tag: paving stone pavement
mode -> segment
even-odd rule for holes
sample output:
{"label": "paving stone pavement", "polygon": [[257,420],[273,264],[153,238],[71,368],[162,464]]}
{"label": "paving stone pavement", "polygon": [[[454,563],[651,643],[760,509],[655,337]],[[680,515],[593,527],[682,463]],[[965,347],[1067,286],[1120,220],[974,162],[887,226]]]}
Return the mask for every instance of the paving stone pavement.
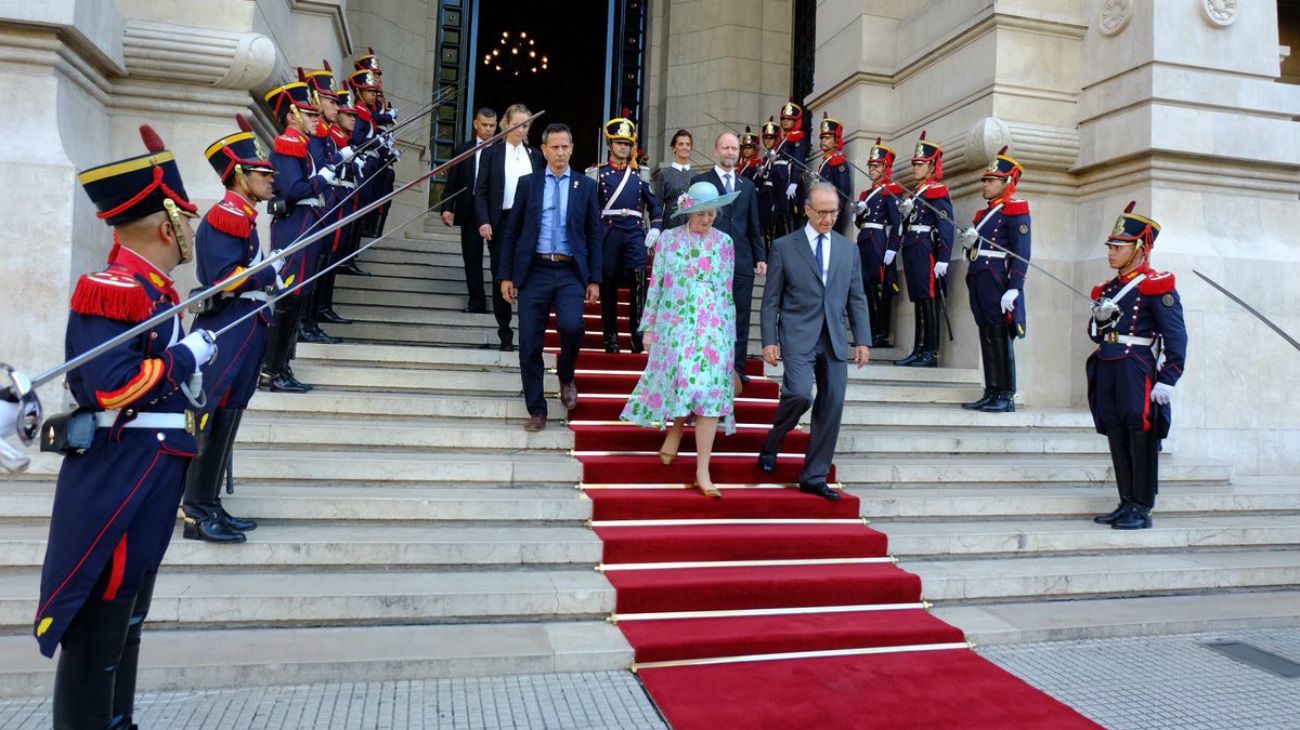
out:
{"label": "paving stone pavement", "polygon": [[[334,684],[142,694],[136,709],[141,729],[182,728],[186,730],[507,730],[668,730],[634,675],[626,672],[583,673]],[[1113,730],[1300,730],[1300,678],[1286,679],[1218,654],[1204,645],[1217,640],[1239,640],[1300,663],[1300,628],[1136,638],[1037,643],[982,648],[979,653]],[[0,700],[0,730],[41,730],[50,726],[49,698]]]}
{"label": "paving stone pavement", "polygon": [[1248,631],[1141,638],[1107,639],[998,646],[978,650],[981,654],[1112,730],[1300,730],[1300,678],[1284,678],[1219,654],[1204,645],[1218,640],[1240,641],[1300,663],[1300,629],[1261,629]]}

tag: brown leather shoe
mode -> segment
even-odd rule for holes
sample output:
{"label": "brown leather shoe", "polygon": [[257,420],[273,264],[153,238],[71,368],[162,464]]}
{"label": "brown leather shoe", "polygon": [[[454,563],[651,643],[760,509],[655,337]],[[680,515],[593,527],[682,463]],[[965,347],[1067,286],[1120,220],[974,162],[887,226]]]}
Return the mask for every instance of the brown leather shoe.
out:
{"label": "brown leather shoe", "polygon": [[578,404],[578,392],[576,387],[576,383],[561,384],[560,395],[560,400],[562,404],[566,409],[571,410],[575,409]]}
{"label": "brown leather shoe", "polygon": [[525,426],[525,430],[528,432],[538,432],[542,430],[546,427],[547,419],[547,415],[531,415]]}

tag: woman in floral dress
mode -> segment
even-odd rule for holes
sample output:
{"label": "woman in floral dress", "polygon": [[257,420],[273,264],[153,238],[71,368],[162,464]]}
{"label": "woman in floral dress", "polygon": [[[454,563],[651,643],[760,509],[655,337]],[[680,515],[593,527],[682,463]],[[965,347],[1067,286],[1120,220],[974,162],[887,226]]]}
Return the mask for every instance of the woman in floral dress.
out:
{"label": "woman in floral dress", "polygon": [[735,306],[732,294],[735,249],[729,236],[711,227],[719,209],[732,201],[738,193],[720,195],[712,183],[695,183],[678,200],[676,216],[688,216],[687,224],[666,230],[658,240],[652,280],[641,321],[645,347],[649,352],[647,365],[620,417],[632,424],[662,428],[672,423],[659,454],[665,466],[675,458],[687,420],[694,416],[697,460],[695,485],[707,496],[718,498],[722,496],[710,479],[709,468],[712,447],[720,418],[728,435],[735,432],[733,405],[733,366],[735,335]]}

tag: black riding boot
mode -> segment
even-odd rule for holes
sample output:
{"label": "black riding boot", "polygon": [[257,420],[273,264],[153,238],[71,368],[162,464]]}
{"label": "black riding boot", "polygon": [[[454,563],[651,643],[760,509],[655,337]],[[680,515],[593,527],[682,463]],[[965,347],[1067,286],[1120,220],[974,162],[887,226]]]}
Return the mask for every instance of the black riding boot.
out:
{"label": "black riding boot", "polygon": [[924,300],[914,302],[914,348],[909,355],[895,362],[898,366],[910,366],[922,357],[924,347],[926,326],[925,321],[927,311]]}
{"label": "black riding boot", "polygon": [[646,283],[646,273],[643,268],[632,273],[629,297],[629,331],[631,339],[630,349],[632,353],[640,353],[644,351],[641,333],[638,328],[647,290]]}
{"label": "black riding boot", "polygon": [[600,288],[603,341],[604,348],[607,353],[619,353],[617,321],[618,303],[618,283],[602,283]]}
{"label": "black riding boot", "polygon": [[1093,521],[1099,524],[1112,524],[1126,516],[1133,502],[1134,484],[1134,468],[1132,456],[1132,448],[1129,442],[1129,435],[1127,431],[1115,430],[1107,434],[1108,444],[1120,500],[1116,509],[1105,515],[1097,515]]}
{"label": "black riding boot", "polygon": [[275,305],[275,315],[268,336],[268,342],[262,365],[261,386],[275,392],[306,393],[312,388],[296,380],[289,368],[289,360],[292,355],[301,308],[300,297],[289,297]]}
{"label": "black riding boot", "polygon": [[134,595],[106,601],[100,599],[108,582],[102,579],[78,612],[63,637],[55,676],[53,700],[53,726],[55,730],[83,730],[87,728],[108,728],[113,717],[116,678],[127,640],[132,613],[136,600]]}
{"label": "black riding boot", "polygon": [[1013,341],[1007,328],[1003,326],[996,326],[991,329],[992,352],[995,365],[994,397],[978,410],[986,412],[1014,412],[1015,377]]}
{"label": "black riding boot", "polygon": [[990,328],[982,326],[978,328],[978,334],[985,385],[982,397],[974,402],[963,403],[962,408],[966,410],[980,410],[994,397],[995,389],[995,379],[991,335]]}
{"label": "black riding boot", "polygon": [[200,454],[191,461],[186,474],[185,490],[181,506],[183,517],[183,535],[185,539],[224,543],[245,542],[245,536],[229,527],[221,517],[217,502],[222,476],[229,454],[228,448],[233,445],[234,432],[238,425],[237,410],[218,408],[213,413],[211,426],[201,438]]}
{"label": "black riding boot", "polygon": [[139,650],[143,625],[151,604],[157,573],[152,571],[143,577],[140,589],[136,595],[123,649],[116,674],[114,690],[111,730],[134,730],[138,727],[133,723],[134,701],[137,681]]}
{"label": "black riding boot", "polygon": [[1153,430],[1146,431],[1133,431],[1128,433],[1132,468],[1131,474],[1132,498],[1129,511],[1114,522],[1111,528],[1123,530],[1146,529],[1152,527],[1151,511],[1154,506],[1158,481],[1158,438]]}
{"label": "black riding boot", "polygon": [[[223,417],[232,420],[234,425],[229,431],[229,436],[223,448],[225,454],[224,475],[223,481],[230,485],[230,490],[233,494],[233,450],[239,428],[245,409],[228,409]],[[220,497],[221,492],[219,487],[214,495],[215,511],[228,527],[239,532],[247,532],[256,529],[257,523],[252,519],[234,517],[226,511]]]}
{"label": "black riding boot", "polygon": [[867,287],[867,293],[873,332],[872,347],[888,348],[893,346],[892,329],[892,298],[888,296],[883,285],[872,285]]}
{"label": "black riding boot", "polygon": [[335,324],[352,324],[353,320],[340,316],[333,308],[336,279],[338,267],[323,276],[318,281],[318,299],[316,309],[316,318],[318,322],[325,322]]}
{"label": "black riding boot", "polygon": [[919,302],[925,312],[923,320],[921,352],[909,365],[913,367],[937,367],[938,363],[939,341],[939,322],[938,299],[932,298]]}

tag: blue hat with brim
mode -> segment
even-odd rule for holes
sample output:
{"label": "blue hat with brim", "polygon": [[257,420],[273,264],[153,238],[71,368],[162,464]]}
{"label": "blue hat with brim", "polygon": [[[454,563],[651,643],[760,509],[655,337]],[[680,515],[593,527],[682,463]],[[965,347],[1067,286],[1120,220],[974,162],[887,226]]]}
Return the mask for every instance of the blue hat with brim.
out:
{"label": "blue hat with brim", "polygon": [[733,202],[739,195],[739,191],[721,195],[713,183],[702,181],[691,185],[689,189],[678,198],[678,208],[675,213],[674,217],[721,208]]}

